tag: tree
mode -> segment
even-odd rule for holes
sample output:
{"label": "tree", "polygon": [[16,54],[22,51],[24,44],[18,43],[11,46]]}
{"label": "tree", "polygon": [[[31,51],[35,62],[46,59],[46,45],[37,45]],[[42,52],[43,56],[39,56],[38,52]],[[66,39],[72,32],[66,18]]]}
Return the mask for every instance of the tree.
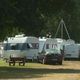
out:
{"label": "tree", "polygon": [[[80,19],[79,15],[80,11],[79,9],[80,7],[80,1],[78,0],[1,0],[0,3],[0,39],[2,40],[7,36],[12,36],[21,32],[24,33],[29,36],[46,36],[46,35],[49,31],[52,35],[52,37],[54,37],[56,30],[58,26],[59,20],[60,22],[61,18],[63,18],[68,29],[71,35],[71,38],[77,40],[77,39],[80,40],[80,39],[77,35],[77,31],[80,35],[79,31],[80,29],[79,27],[80,23],[79,24]],[[76,30],[75,28],[76,25]],[[66,39],[66,36],[65,37]]]}

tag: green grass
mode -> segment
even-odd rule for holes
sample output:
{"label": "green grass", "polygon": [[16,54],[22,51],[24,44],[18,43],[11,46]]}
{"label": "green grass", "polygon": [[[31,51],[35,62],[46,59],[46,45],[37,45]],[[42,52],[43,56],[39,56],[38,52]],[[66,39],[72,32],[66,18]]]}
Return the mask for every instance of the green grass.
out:
{"label": "green grass", "polygon": [[[42,70],[43,69],[39,69],[41,68],[43,64],[35,63],[26,63],[26,65],[24,66],[19,66],[19,65],[17,62],[15,66],[9,66],[9,64],[2,60],[0,60],[0,79],[7,79],[11,78],[9,79],[22,78],[35,78],[43,76],[41,75],[44,74]],[[44,66],[46,66],[45,64]],[[41,70],[41,71],[40,72],[40,70]]]}
{"label": "green grass", "polygon": [[[55,65],[45,65],[38,63],[26,63],[26,65],[24,66],[19,66],[18,63],[14,66],[9,66],[9,64],[2,60],[0,60],[0,79],[16,79],[14,78],[18,79],[22,79],[20,78],[24,79],[28,78],[26,79],[37,78],[41,78],[42,77],[46,74],[76,74],[74,73],[80,74],[80,69],[70,69],[72,68],[68,69],[61,68],[59,67],[64,67],[64,65],[61,66],[59,65],[56,66],[60,68],[55,69],[57,68],[53,68],[57,65],[53,66]],[[52,68],[47,68],[49,67],[54,67]]]}

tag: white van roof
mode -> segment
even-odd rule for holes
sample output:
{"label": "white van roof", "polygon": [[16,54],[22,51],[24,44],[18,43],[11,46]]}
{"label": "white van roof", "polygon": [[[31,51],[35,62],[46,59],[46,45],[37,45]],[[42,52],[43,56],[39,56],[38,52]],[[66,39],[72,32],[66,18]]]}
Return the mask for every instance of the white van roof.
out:
{"label": "white van roof", "polygon": [[39,38],[39,41],[42,41],[48,43],[46,42],[50,43],[48,42],[54,42],[56,41],[52,38]]}
{"label": "white van roof", "polygon": [[54,40],[58,43],[62,43],[67,41],[64,39],[58,38],[54,38]]}

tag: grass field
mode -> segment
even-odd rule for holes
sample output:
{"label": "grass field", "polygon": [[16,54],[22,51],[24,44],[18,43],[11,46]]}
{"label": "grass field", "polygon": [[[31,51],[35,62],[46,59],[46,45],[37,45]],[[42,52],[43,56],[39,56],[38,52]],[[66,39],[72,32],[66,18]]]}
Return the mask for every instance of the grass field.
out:
{"label": "grass field", "polygon": [[24,66],[19,66],[17,63],[16,66],[9,66],[8,63],[4,62],[6,61],[0,60],[0,80],[6,80],[10,79],[10,80],[14,79],[13,80],[19,79],[20,80],[59,80],[57,79],[62,80],[80,80],[80,61],[65,61],[64,60],[63,65],[45,65],[38,63],[26,63],[26,65]]}

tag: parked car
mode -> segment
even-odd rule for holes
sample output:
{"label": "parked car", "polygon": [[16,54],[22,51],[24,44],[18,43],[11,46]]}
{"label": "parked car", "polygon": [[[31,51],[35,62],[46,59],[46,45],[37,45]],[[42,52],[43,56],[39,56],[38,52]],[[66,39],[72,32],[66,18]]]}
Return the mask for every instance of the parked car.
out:
{"label": "parked car", "polygon": [[37,56],[38,62],[40,62],[44,64],[48,63],[52,63],[53,64],[54,63],[62,65],[63,60],[63,56],[62,52],[63,52],[61,49],[59,54],[58,50],[54,50],[50,52],[45,52],[39,53],[38,58]]}

